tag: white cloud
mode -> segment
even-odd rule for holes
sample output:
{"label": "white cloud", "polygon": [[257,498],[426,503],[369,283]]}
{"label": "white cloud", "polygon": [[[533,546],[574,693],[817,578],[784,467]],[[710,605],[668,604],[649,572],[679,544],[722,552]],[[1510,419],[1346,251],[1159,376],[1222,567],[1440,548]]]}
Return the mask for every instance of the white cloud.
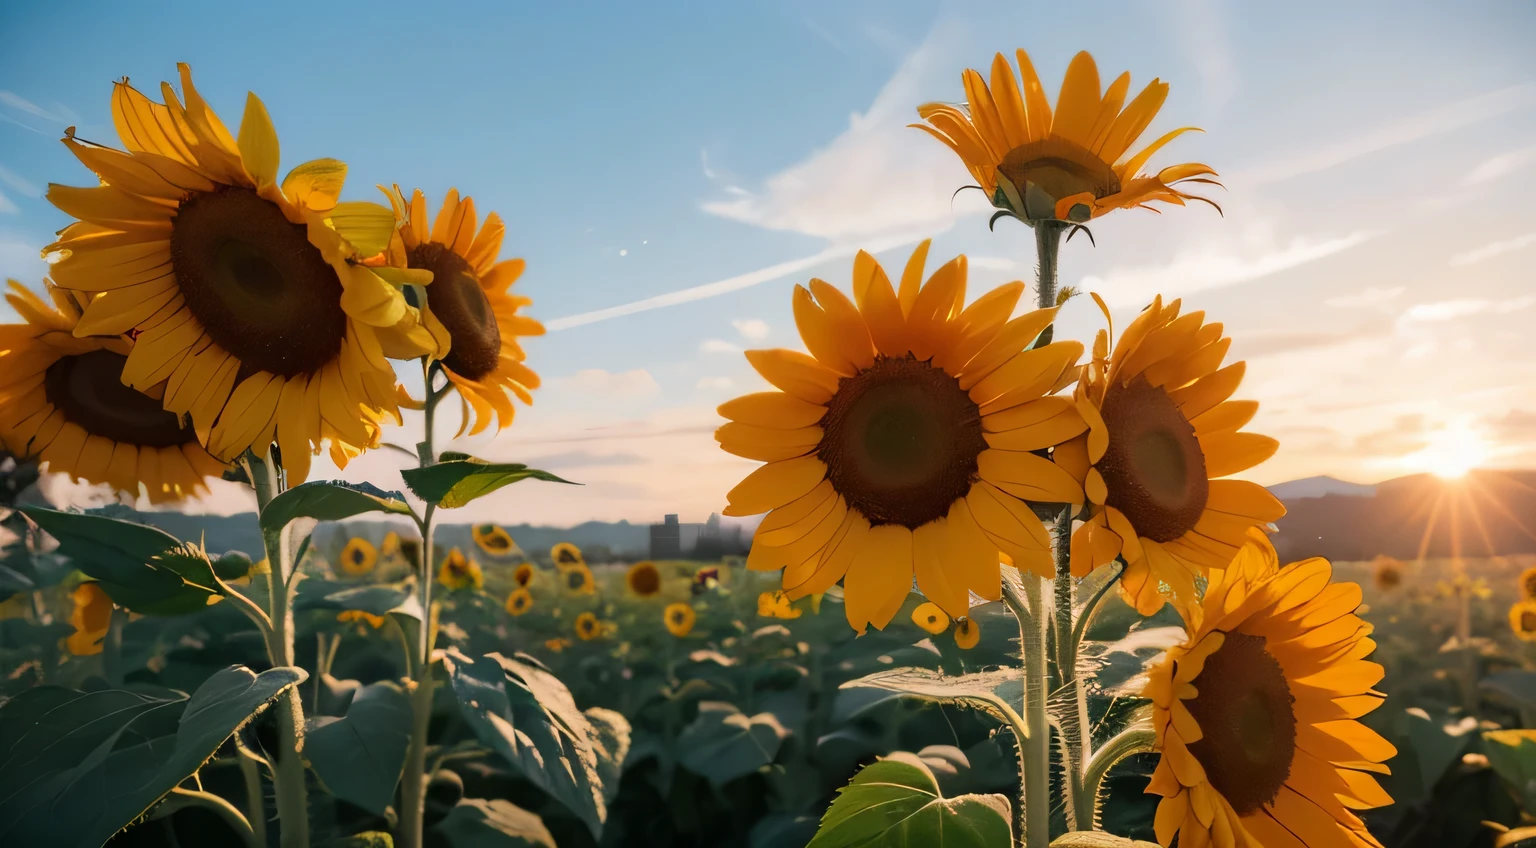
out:
{"label": "white cloud", "polygon": [[711,338],[703,341],[699,347],[700,352],[705,353],[736,353],[742,350],[741,346],[724,340]]}
{"label": "white cloud", "polygon": [[1472,264],[1500,254],[1523,248],[1529,245],[1536,244],[1536,232],[1513,238],[1494,242],[1475,249],[1454,255],[1449,260],[1450,266],[1462,266]]}
{"label": "white cloud", "polygon": [[653,394],[659,390],[659,386],[653,377],[645,369],[637,369],[621,372],[610,372],[603,369],[583,369],[570,376],[550,381],[563,388],[595,395],[614,397],[635,397]]}
{"label": "white cloud", "polygon": [[1514,172],[1529,162],[1536,160],[1536,145],[1527,147],[1492,157],[1477,166],[1462,181],[1462,186],[1471,186],[1495,180]]}
{"label": "white cloud", "polygon": [[1088,276],[1081,280],[1080,289],[1098,292],[1111,306],[1144,306],[1158,293],[1171,297],[1247,282],[1336,254],[1361,244],[1379,233],[1371,231],[1360,231],[1340,237],[1318,241],[1306,238],[1296,238],[1287,246],[1273,249],[1256,256],[1240,256],[1227,247],[1186,250],[1166,265],[1112,270],[1104,277]]}
{"label": "white cloud", "polygon": [[732,321],[732,325],[745,339],[760,340],[767,337],[770,330],[769,325],[761,319],[737,319]]}
{"label": "white cloud", "polygon": [[48,264],[41,258],[39,246],[12,232],[0,231],[0,277],[15,278],[29,285],[40,285],[42,276],[47,272]]}
{"label": "white cloud", "polygon": [[18,214],[20,210],[3,192],[0,192],[0,214]]}
{"label": "white cloud", "polygon": [[1536,304],[1536,296],[1526,296],[1496,301],[1487,299],[1466,298],[1417,304],[1404,311],[1398,320],[1399,326],[1405,326],[1415,323],[1426,323],[1443,322],[1492,311],[1503,315],[1525,309]]}
{"label": "white cloud", "polygon": [[66,123],[74,119],[73,115],[64,110],[54,111],[46,109],[8,90],[0,90],[0,103],[15,110],[53,122]]}
{"label": "white cloud", "polygon": [[1206,0],[1183,0],[1176,5],[1178,14],[1169,16],[1169,23],[1183,47],[1183,51],[1194,62],[1201,81],[1204,107],[1211,111],[1218,109],[1231,99],[1237,91],[1239,77],[1226,24],[1227,4]]}
{"label": "white cloud", "polygon": [[1325,305],[1337,308],[1365,308],[1381,305],[1399,296],[1406,290],[1402,287],[1370,287],[1362,291],[1346,295],[1338,296],[1324,300]]}
{"label": "white cloud", "polygon": [[704,390],[709,390],[722,391],[731,389],[734,384],[730,378],[726,377],[704,377],[697,382],[696,388]]}
{"label": "white cloud", "polygon": [[1504,88],[1426,110],[1381,128],[1330,145],[1249,169],[1231,177],[1229,184],[1250,186],[1275,182],[1328,169],[1356,158],[1438,134],[1454,130],[1536,104],[1536,81]]}
{"label": "white cloud", "polygon": [[43,189],[0,164],[0,181],[18,193],[27,197],[38,198],[42,196]]}

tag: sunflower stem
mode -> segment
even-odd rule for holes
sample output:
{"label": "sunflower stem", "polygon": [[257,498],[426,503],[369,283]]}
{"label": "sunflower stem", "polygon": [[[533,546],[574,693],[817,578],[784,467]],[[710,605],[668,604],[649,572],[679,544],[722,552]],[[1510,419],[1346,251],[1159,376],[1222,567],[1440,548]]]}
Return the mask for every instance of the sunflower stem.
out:
{"label": "sunflower stem", "polygon": [[261,848],[261,843],[257,842],[255,828],[234,805],[217,794],[200,790],[193,790],[177,787],[172,789],[166,806],[180,807],[189,806],[201,806],[214,812],[239,835],[243,844],[248,848]]}
{"label": "sunflower stem", "polygon": [[1049,220],[1035,222],[1034,227],[1037,257],[1037,304],[1040,309],[1056,306],[1058,271],[1058,257],[1063,234],[1070,225],[1065,222]]}
{"label": "sunflower stem", "polygon": [[[277,751],[272,773],[281,828],[280,841],[281,848],[308,848],[309,830],[305,766],[300,753],[303,747],[302,730],[304,726],[302,699],[297,687],[289,687],[274,706],[277,729]],[[285,530],[262,533],[268,564],[267,582],[269,631],[266,635],[269,659],[273,666],[294,666],[294,625],[289,595],[296,586],[290,581],[291,571],[288,535]],[[263,458],[248,450],[243,460],[257,497],[259,516],[283,489],[283,479],[271,457]]]}
{"label": "sunflower stem", "polygon": [[1089,725],[1083,681],[1077,673],[1078,635],[1073,620],[1074,598],[1074,583],[1070,568],[1070,547],[1072,528],[1072,509],[1063,508],[1056,519],[1054,552],[1055,556],[1054,603],[1056,662],[1061,691],[1066,694],[1067,700],[1058,716],[1063,738],[1062,748],[1064,777],[1067,783],[1068,830],[1091,830],[1093,826],[1093,809],[1076,803],[1083,780],[1086,756],[1090,741],[1085,734]]}
{"label": "sunflower stem", "polygon": [[[428,502],[418,523],[422,539],[418,588],[423,619],[418,630],[411,689],[412,695],[412,729],[402,776],[399,835],[402,848],[418,848],[422,845],[425,791],[427,782],[426,755],[433,697],[433,673],[432,655],[435,630],[431,622],[434,545],[432,524],[436,505]],[[418,446],[419,465],[424,467],[435,463],[435,413],[438,402],[445,393],[433,391],[434,365],[430,359],[423,357],[424,397],[424,439]]]}
{"label": "sunflower stem", "polygon": [[246,794],[247,818],[255,836],[255,843],[260,846],[266,846],[266,818],[264,794],[260,769],[256,759],[247,752],[243,745],[237,744],[237,758],[242,775]]}
{"label": "sunflower stem", "polygon": [[1040,578],[1033,573],[1020,572],[1020,581],[1004,580],[1003,598],[1019,623],[1024,695],[1023,714],[1026,735],[1020,739],[1021,781],[1018,836],[1021,848],[1048,848],[1050,841],[1050,775],[1049,718],[1046,702],[1048,687],[1042,586]]}
{"label": "sunflower stem", "polygon": [[1132,726],[1109,740],[1095,752],[1089,761],[1076,800],[1076,808],[1088,810],[1091,824],[1100,820],[1101,793],[1103,781],[1109,770],[1124,759],[1137,754],[1155,751],[1155,733],[1149,726]]}

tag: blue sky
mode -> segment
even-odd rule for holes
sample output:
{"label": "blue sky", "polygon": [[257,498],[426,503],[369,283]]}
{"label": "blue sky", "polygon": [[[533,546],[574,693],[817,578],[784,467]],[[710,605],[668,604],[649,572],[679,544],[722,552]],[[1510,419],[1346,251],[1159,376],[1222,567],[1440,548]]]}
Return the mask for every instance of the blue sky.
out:
{"label": "blue sky", "polygon": [[[1136,90],[1156,75],[1173,88],[1147,139],[1186,123],[1206,129],[1166,148],[1153,165],[1202,160],[1223,174],[1225,218],[1204,207],[1118,213],[1095,224],[1096,248],[1075,239],[1063,254],[1062,282],[1101,291],[1124,322],[1157,291],[1180,296],[1226,324],[1250,370],[1244,393],[1265,403],[1254,427],[1282,439],[1282,453],[1252,476],[1265,483],[1323,472],[1364,482],[1455,464],[1536,465],[1536,360],[1527,329],[1536,314],[1536,54],[1536,3],[1300,3],[1277,7],[1212,0],[1125,4],[904,2],[265,4],[233,18],[200,4],[77,3],[68,14],[6,6],[0,25],[0,272],[36,285],[47,269],[36,252],[67,219],[40,198],[48,181],[85,184],[89,176],[57,141],[64,126],[111,143],[110,81],[126,75],[147,92],[189,61],[200,90],[233,127],[248,89],[263,97],[281,136],[284,168],[323,155],[350,163],[348,198],[377,199],[373,183],[419,186],[435,197],[455,185],[507,219],[507,252],[529,260],[521,287],[553,331],[527,347],[546,384],[509,432],[461,445],[485,456],[535,462],[588,485],[515,490],[477,509],[497,519],[569,524],[586,518],[650,520],[672,510],[699,521],[753,464],[720,453],[710,436],[718,402],[762,386],[738,352],[742,347],[799,346],[790,317],[790,286],[817,275],[846,288],[853,249],[870,247],[889,265],[901,263],[917,238],[934,236],[933,257],[971,256],[971,293],[1033,273],[1030,234],[1009,221],[990,234],[975,200],[949,198],[968,178],[948,150],[907,125],[920,101],[962,99],[959,71],[1024,46],[1053,93],[1073,52],[1091,49],[1106,80],[1129,68]],[[1103,320],[1085,298],[1067,307],[1061,331],[1086,340]],[[394,457],[384,452],[347,470],[385,483]],[[202,509],[228,511],[245,505],[237,490],[221,488]]]}

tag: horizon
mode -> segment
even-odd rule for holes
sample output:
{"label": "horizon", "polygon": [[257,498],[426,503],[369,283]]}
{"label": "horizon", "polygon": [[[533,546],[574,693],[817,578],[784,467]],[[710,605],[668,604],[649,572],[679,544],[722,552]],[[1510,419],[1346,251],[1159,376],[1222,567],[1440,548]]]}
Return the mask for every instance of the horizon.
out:
{"label": "horizon", "polygon": [[[960,72],[1020,46],[1030,51],[1052,97],[1072,53],[1089,47],[1106,77],[1129,68],[1136,89],[1156,75],[1173,87],[1145,140],[1187,123],[1204,128],[1161,151],[1153,164],[1206,161],[1221,174],[1223,218],[1207,207],[1114,213],[1063,249],[1061,283],[1103,293],[1120,328],[1159,290],[1225,323],[1248,373],[1238,396],[1262,402],[1253,430],[1279,438],[1281,450],[1251,477],[1266,486],[1320,475],[1367,485],[1412,474],[1536,468],[1536,356],[1523,337],[1536,303],[1528,283],[1536,232],[1525,205],[1536,185],[1536,55],[1517,47],[1536,33],[1536,5],[1489,5],[1481,15],[1427,1],[1399,5],[1385,18],[1372,7],[1314,4],[1280,10],[1209,1],[1116,9],[1121,25],[1105,29],[1097,9],[867,0],[830,9],[799,3],[703,10],[672,2],[590,18],[568,8],[477,10],[474,29],[452,14],[418,21],[421,47],[382,83],[376,47],[392,38],[399,4],[280,5],[213,42],[199,36],[199,16],[101,5],[66,20],[27,8],[3,13],[14,48],[0,58],[0,273],[37,288],[47,267],[37,253],[67,218],[41,197],[48,183],[86,185],[88,174],[57,141],[66,125],[93,140],[112,143],[108,83],[126,74],[148,93],[186,60],[209,103],[233,126],[247,89],[263,98],[283,143],[282,170],[323,155],[349,162],[346,199],[378,200],[373,183],[423,187],[434,205],[452,184],[507,219],[506,255],[529,260],[521,287],[550,333],[525,345],[544,386],[501,435],[461,439],[445,447],[546,469],[584,486],[526,483],[453,519],[570,527],[585,521],[651,523],[664,511],[706,516],[756,463],[723,453],[712,438],[719,402],[766,386],[741,356],[745,347],[802,347],[792,325],[790,290],[816,275],[847,291],[853,250],[867,246],[889,270],[923,237],[934,237],[930,266],[963,252],[970,258],[970,294],[1033,275],[1032,239],[1009,221],[986,233],[979,200],[950,194],[969,179],[947,149],[912,128],[914,102],[961,99]],[[321,456],[311,476],[385,482],[405,460],[376,450],[339,472]],[[210,498],[174,505],[181,512],[234,514],[254,508],[247,488],[214,480]],[[302,10],[307,27],[351,34],[328,44],[318,85],[310,45],[292,43],[289,12]],[[1063,308],[1060,335],[1089,340],[1104,320],[1087,297]],[[115,499],[54,477],[48,491],[80,506]],[[422,417],[410,414],[385,440],[414,444]],[[66,37],[74,56],[58,64],[52,46]],[[502,48],[508,32],[523,33],[518,50]],[[1346,56],[1318,64],[1295,56]]]}

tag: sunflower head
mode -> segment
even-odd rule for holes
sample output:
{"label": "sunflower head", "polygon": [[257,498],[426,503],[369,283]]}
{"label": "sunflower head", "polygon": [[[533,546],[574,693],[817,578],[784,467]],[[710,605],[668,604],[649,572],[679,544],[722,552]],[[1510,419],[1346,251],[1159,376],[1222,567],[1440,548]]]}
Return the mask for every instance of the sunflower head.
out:
{"label": "sunflower head", "polygon": [[530,563],[525,562],[516,567],[513,573],[514,582],[520,587],[526,587],[530,585],[534,576],[535,571],[534,566]]}
{"label": "sunflower head", "polygon": [[492,557],[505,557],[515,550],[516,544],[508,532],[496,524],[476,524],[471,529],[472,539],[483,552]]}
{"label": "sunflower head", "polygon": [[875,258],[861,251],[853,262],[853,299],[819,279],[794,291],[795,320],[810,355],[787,350],[748,351],[747,359],[778,390],[739,397],[718,409],[728,421],[715,435],[729,453],[766,462],[728,494],[727,516],[769,512],[756,531],[746,565],[754,570],[783,570],[783,586],[791,599],[817,594],[842,581],[847,619],[855,630],[887,626],[914,584],[951,617],[966,615],[971,592],[993,601],[1001,596],[999,551],[1044,576],[1053,573],[1049,535],[1026,501],[1082,503],[1082,488],[1069,474],[1037,453],[1084,432],[1086,424],[1071,401],[1051,395],[1070,380],[1083,346],[1075,341],[1035,345],[1057,311],[1049,308],[1010,318],[1024,289],[1022,282],[999,287],[966,304],[966,258],[956,257],[924,280],[928,242],[914,252],[895,287]]}
{"label": "sunflower head", "polygon": [[562,652],[565,648],[570,647],[573,643],[568,639],[559,637],[549,639],[544,642],[544,646],[553,652],[558,653]]}
{"label": "sunflower head", "polygon": [[1247,469],[1270,457],[1279,445],[1274,439],[1240,430],[1257,412],[1257,402],[1229,400],[1244,374],[1245,362],[1221,366],[1230,343],[1221,324],[1205,323],[1203,311],[1180,315],[1180,301],[1164,305],[1160,296],[1122,332],[1111,354],[1107,332],[1101,332],[1071,401],[1088,424],[1087,431],[1056,447],[1053,461],[1084,485],[1089,515],[1070,540],[1072,573],[1080,577],[1120,556],[1128,564],[1120,582],[1121,595],[1144,616],[1157,612],[1170,592],[1178,604],[1194,600],[1196,577],[1229,561],[1244,542],[1249,529],[1278,519],[1286,512],[1280,501],[1257,483],[1219,479]]}
{"label": "sunflower head", "polygon": [[400,555],[402,544],[401,538],[398,532],[391,530],[386,533],[382,541],[380,549],[380,555],[386,558],[392,558]]}
{"label": "sunflower head", "polygon": [[344,623],[356,622],[365,624],[374,629],[382,628],[386,622],[385,617],[369,613],[362,610],[345,610],[337,614],[337,621]]}
{"label": "sunflower head", "polygon": [[387,339],[398,354],[427,353],[432,343],[394,282],[427,282],[428,274],[363,264],[386,248],[395,223],[391,211],[377,204],[338,202],[347,166],[330,158],[304,163],[278,182],[279,142],[263,103],[249,94],[238,134],[233,136],[194,88],[188,66],[179,65],[185,105],[163,84],[164,103],[156,103],[123,82],[115,85],[111,113],[125,151],[84,142],[69,135],[63,142],[101,181],[92,188],[50,186],[49,201],[76,219],[46,251],[60,256],[52,269],[61,287],[96,294],[83,311],[75,335],[137,335],[122,369],[122,382],[147,393],[160,387],[165,410],[189,417],[212,455],[227,462],[249,448],[264,456],[275,439],[291,483],[303,480],[324,439],[361,448],[376,444],[384,418],[398,418],[394,373],[381,348]]}
{"label": "sunflower head", "polygon": [[575,621],[575,633],[582,641],[590,641],[603,635],[604,628],[602,622],[592,612],[582,612]]}
{"label": "sunflower head", "polygon": [[666,628],[675,638],[685,638],[692,630],[696,620],[696,613],[692,606],[686,603],[679,602],[668,605],[663,612],[663,621]]}
{"label": "sunflower head", "polygon": [[1392,557],[1380,555],[1372,562],[1372,579],[1376,588],[1382,591],[1390,591],[1400,586],[1403,580],[1403,563]]}
{"label": "sunflower head", "polygon": [[437,579],[440,584],[451,590],[481,589],[483,585],[483,574],[480,565],[472,559],[466,557],[458,547],[452,547],[444,558],[438,572]]}
{"label": "sunflower head", "polygon": [[963,650],[973,649],[979,642],[980,637],[979,624],[973,619],[967,617],[956,620],[953,635],[956,645]]}
{"label": "sunflower head", "polygon": [[1509,613],[1509,623],[1512,632],[1522,641],[1536,641],[1536,600],[1525,599],[1517,602],[1511,606]]}
{"label": "sunflower head", "polygon": [[691,593],[697,596],[716,589],[720,584],[719,575],[719,568],[711,566],[699,569],[695,574],[691,582]]}
{"label": "sunflower head", "polygon": [[72,608],[70,623],[76,631],[66,639],[66,647],[74,656],[86,656],[98,654],[103,650],[102,641],[108,631],[113,607],[112,601],[97,582],[85,582],[76,587],[71,593]]}
{"label": "sunflower head", "polygon": [[575,566],[565,568],[561,573],[560,579],[566,592],[575,595],[590,595],[596,593],[596,587],[591,570],[586,564],[582,563]]}
{"label": "sunflower head", "polygon": [[473,200],[450,188],[435,219],[429,217],[425,196],[418,188],[407,201],[397,185],[386,192],[394,209],[397,230],[390,249],[410,268],[429,273],[433,283],[426,288],[421,323],[436,341],[433,357],[438,360],[470,411],[463,425],[471,435],[485,430],[494,420],[499,430],[511,424],[515,410],[508,393],[531,405],[531,391],[539,386],[539,377],[525,365],[519,338],[544,334],[542,324],[518,312],[532,301],[509,291],[524,269],[523,259],[498,259],[506,227],[495,212],[488,214],[477,231],[478,220]]}
{"label": "sunflower head", "polygon": [[1522,598],[1528,600],[1536,600],[1536,567],[1524,569],[1519,578],[1519,585]]}
{"label": "sunflower head", "polygon": [[661,591],[662,585],[662,579],[658,567],[652,561],[641,561],[631,566],[626,573],[626,584],[630,592],[637,597],[646,598],[653,597]]}
{"label": "sunflower head", "polygon": [[1382,696],[1372,688],[1383,676],[1382,666],[1365,659],[1374,648],[1370,626],[1356,616],[1362,593],[1355,583],[1332,583],[1329,562],[1317,558],[1279,568],[1273,548],[1257,529],[1233,561],[1214,578],[1200,603],[1186,609],[1188,641],[1171,649],[1150,672],[1145,694],[1151,701],[1161,759],[1147,792],[1163,795],[1156,817],[1156,834],[1168,846],[1178,832],[1181,844],[1329,844],[1378,846],[1354,811],[1391,803],[1371,773],[1388,773],[1384,762],[1397,753],[1391,744],[1356,720],[1381,704]]}
{"label": "sunflower head", "polygon": [[961,75],[967,101],[961,106],[930,102],[917,108],[923,123],[910,125],[928,132],[955,152],[993,204],[1005,213],[1030,223],[1053,220],[1080,223],[1118,208],[1147,207],[1158,201],[1182,206],[1187,199],[1216,204],[1175,186],[1185,183],[1217,184],[1212,168],[1198,163],[1175,165],[1147,175],[1140,170],[1161,147],[1193,127],[1175,129],[1133,154],[1131,149],[1163,105],[1169,86],[1155,79],[1126,105],[1131,76],[1124,72],[1102,91],[1096,62],[1087,51],[1077,54],[1068,67],[1054,111],[1027,53],[1017,50],[1018,75],[1001,52],[995,55],[990,71],[991,86],[979,71],[968,69]]}
{"label": "sunflower head", "polygon": [[361,576],[370,573],[375,567],[378,554],[372,543],[362,537],[352,537],[347,542],[339,558],[341,568],[344,573],[351,576]]}
{"label": "sunflower head", "polygon": [[936,635],[948,629],[950,621],[949,616],[933,602],[925,602],[913,610],[912,620],[919,628],[932,635]]}
{"label": "sunflower head", "polygon": [[150,386],[147,394],[123,384],[124,368],[137,343],[124,336],[75,336],[90,296],[71,293],[45,282],[48,302],[12,279],[5,299],[24,320],[18,324],[0,325],[0,441],[20,457],[37,457],[47,470],[136,495],[142,491],[153,504],[165,503],[207,493],[205,478],[220,476],[228,466],[210,456],[200,443],[195,429],[161,407],[166,385]]}
{"label": "sunflower head", "polygon": [[550,552],[551,560],[558,569],[564,569],[585,564],[582,552],[576,545],[566,542],[561,542],[553,546]]}
{"label": "sunflower head", "polygon": [[533,598],[528,589],[520,587],[510,592],[503,607],[509,614],[515,617],[520,616],[528,612],[533,604]]}

